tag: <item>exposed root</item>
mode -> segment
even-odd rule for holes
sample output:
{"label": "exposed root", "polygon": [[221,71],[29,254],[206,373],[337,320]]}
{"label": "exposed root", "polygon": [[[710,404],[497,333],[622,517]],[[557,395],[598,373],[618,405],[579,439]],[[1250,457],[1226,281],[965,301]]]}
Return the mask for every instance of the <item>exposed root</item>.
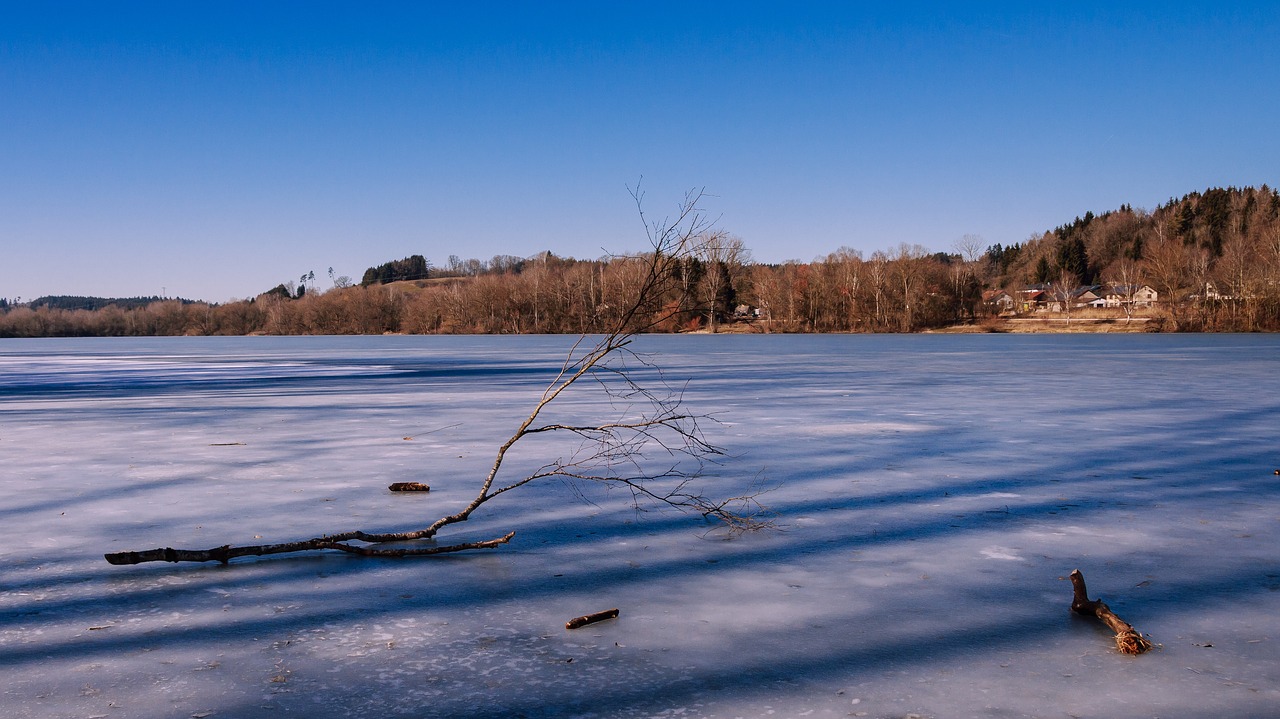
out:
{"label": "exposed root", "polygon": [[1088,600],[1087,589],[1081,572],[1077,569],[1072,571],[1069,578],[1072,582],[1074,595],[1071,610],[1079,614],[1095,617],[1102,621],[1116,633],[1115,640],[1117,648],[1122,653],[1136,655],[1150,650],[1153,646],[1139,631],[1113,613],[1106,604],[1100,600]]}

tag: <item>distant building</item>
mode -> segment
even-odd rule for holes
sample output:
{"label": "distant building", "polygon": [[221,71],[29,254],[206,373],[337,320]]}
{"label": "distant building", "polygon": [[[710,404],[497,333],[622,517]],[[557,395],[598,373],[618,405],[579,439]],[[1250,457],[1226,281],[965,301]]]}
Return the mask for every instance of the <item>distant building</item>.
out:
{"label": "distant building", "polygon": [[997,313],[1006,313],[1014,311],[1018,303],[1013,297],[1003,290],[989,290],[984,292],[982,297],[983,303]]}
{"label": "distant building", "polygon": [[1037,311],[1044,311],[1048,302],[1051,298],[1049,285],[1039,284],[1028,286],[1018,291],[1020,298],[1018,303],[1020,312]]}
{"label": "distant building", "polygon": [[1104,297],[1106,307],[1123,307],[1127,305],[1134,307],[1151,307],[1158,301],[1158,293],[1148,285],[1113,285],[1106,293]]}
{"label": "distant building", "polygon": [[1104,292],[1100,285],[1078,287],[1071,292],[1071,301],[1073,307],[1092,307],[1096,308],[1105,306]]}

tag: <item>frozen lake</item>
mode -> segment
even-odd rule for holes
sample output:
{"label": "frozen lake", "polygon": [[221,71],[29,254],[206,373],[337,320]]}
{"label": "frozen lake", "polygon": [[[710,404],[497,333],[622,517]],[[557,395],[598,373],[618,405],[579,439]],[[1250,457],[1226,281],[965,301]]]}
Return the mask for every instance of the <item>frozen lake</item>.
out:
{"label": "frozen lake", "polygon": [[[910,336],[661,336],[638,341],[674,382],[688,381],[686,406],[721,420],[705,429],[731,456],[707,482],[712,494],[730,494],[763,481],[781,529],[727,539],[695,516],[633,511],[625,496],[552,484],[527,487],[492,502],[447,536],[458,541],[518,532],[509,546],[470,554],[396,560],[318,553],[207,564],[107,565],[103,552],[295,540],[337,531],[413,529],[469,501],[493,457],[555,373],[572,337],[188,338],[0,341],[0,712],[6,717],[939,717],[1280,717],[1280,475],[1280,337],[1227,335]],[[1119,655],[1099,622],[1070,616],[1069,572],[1077,567],[1114,610],[1160,646],[1142,657]],[[615,606],[617,619],[567,632],[566,619]],[[385,487],[400,480],[430,483],[430,494],[392,495]],[[607,401],[573,398],[572,411],[608,414]]]}

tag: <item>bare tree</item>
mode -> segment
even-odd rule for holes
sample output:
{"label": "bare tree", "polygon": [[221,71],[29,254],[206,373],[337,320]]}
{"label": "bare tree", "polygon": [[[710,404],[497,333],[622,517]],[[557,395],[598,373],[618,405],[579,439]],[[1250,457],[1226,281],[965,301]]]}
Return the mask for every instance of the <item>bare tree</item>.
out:
{"label": "bare tree", "polygon": [[1183,324],[1182,299],[1187,290],[1191,273],[1191,250],[1177,237],[1169,237],[1164,223],[1157,223],[1155,227],[1156,233],[1155,242],[1148,245],[1143,258],[1143,270],[1166,307],[1176,330]]}
{"label": "bare tree", "polygon": [[890,260],[894,280],[901,291],[902,313],[901,332],[912,332],[916,325],[916,317],[920,308],[925,266],[923,261],[928,253],[923,246],[900,243]]}
{"label": "bare tree", "polygon": [[[635,335],[662,321],[663,297],[671,289],[679,262],[703,249],[700,243],[713,234],[699,204],[702,192],[688,192],[674,219],[650,223],[645,216],[641,192],[632,191],[651,249],[646,253],[617,259],[634,264],[642,277],[609,329],[594,345],[585,346],[586,336],[572,346],[558,372],[512,435],[501,444],[473,499],[459,512],[435,519],[422,528],[390,533],[346,531],[288,543],[236,546],[226,545],[205,550],[159,549],[105,554],[111,564],[134,564],[151,561],[228,561],[233,558],[319,550],[334,550],[365,556],[399,557],[437,554],[496,547],[510,541],[514,534],[440,545],[434,541],[441,529],[464,522],[490,500],[544,479],[559,478],[577,482],[598,482],[627,489],[637,503],[648,503],[696,512],[739,530],[758,526],[760,507],[754,495],[715,500],[703,495],[697,481],[705,464],[722,452],[702,435],[698,422],[705,418],[684,410],[681,393],[659,380],[655,386],[641,385],[635,379],[636,362],[648,367],[648,360],[630,348]],[[606,392],[623,411],[621,416],[592,425],[543,419],[553,404],[584,380]],[[516,444],[532,438],[567,435],[581,440],[576,452],[553,460],[523,476],[503,478],[504,459]],[[410,543],[386,548],[387,542]]]}
{"label": "bare tree", "polygon": [[982,257],[986,247],[985,241],[981,235],[973,234],[965,234],[960,239],[956,240],[953,246],[965,262],[972,265],[976,263]]}
{"label": "bare tree", "polygon": [[1187,267],[1191,283],[1195,290],[1191,297],[1197,312],[1197,328],[1203,330],[1207,328],[1209,311],[1211,304],[1215,307],[1222,301],[1221,288],[1216,287],[1211,280],[1212,258],[1210,252],[1205,248],[1187,247],[1188,257]]}
{"label": "bare tree", "polygon": [[337,275],[333,267],[329,267],[327,271],[334,289],[343,289],[353,286],[353,281],[348,275]]}
{"label": "bare tree", "polygon": [[732,312],[734,308],[728,305],[728,298],[733,296],[733,283],[743,264],[750,261],[750,253],[741,239],[721,230],[710,230],[697,237],[693,245],[693,255],[703,264],[704,270],[702,281],[704,296],[704,308],[707,314],[708,327],[714,334],[720,315]]}
{"label": "bare tree", "polygon": [[889,284],[889,258],[883,251],[876,251],[867,264],[868,270],[868,277],[872,291],[873,307],[872,328],[878,331],[885,329],[889,325],[887,308]]}
{"label": "bare tree", "polygon": [[860,252],[846,246],[842,246],[827,257],[824,264],[832,271],[834,296],[831,303],[833,315],[830,329],[839,330],[852,330],[858,328],[862,309],[859,304],[863,281],[863,260]]}
{"label": "bare tree", "polygon": [[1266,275],[1261,271],[1259,259],[1262,248],[1248,238],[1238,235],[1227,244],[1223,255],[1218,261],[1215,273],[1217,285],[1225,289],[1231,299],[1227,304],[1231,315],[1230,329],[1234,331],[1256,331],[1256,308],[1266,283]]}
{"label": "bare tree", "polygon": [[1141,287],[1140,283],[1141,279],[1137,262],[1128,258],[1123,258],[1112,266],[1111,271],[1112,275],[1111,286],[1112,293],[1119,297],[1119,304],[1126,317],[1126,325],[1131,321],[1135,306],[1136,296]]}
{"label": "bare tree", "polygon": [[763,320],[762,325],[765,332],[770,332],[773,327],[776,315],[786,304],[783,295],[781,272],[764,265],[755,265],[750,270],[751,289],[760,308]]}
{"label": "bare tree", "polygon": [[981,297],[981,288],[978,279],[977,265],[984,251],[985,243],[980,235],[966,234],[954,243],[954,248],[961,257],[960,261],[953,263],[951,269],[953,290],[957,304],[954,320],[961,321],[967,313],[969,322],[976,320],[976,309]]}
{"label": "bare tree", "polygon": [[1062,269],[1056,279],[1050,285],[1050,293],[1055,303],[1057,303],[1061,312],[1065,314],[1067,326],[1071,321],[1071,309],[1076,299],[1079,282],[1077,276],[1066,269]]}

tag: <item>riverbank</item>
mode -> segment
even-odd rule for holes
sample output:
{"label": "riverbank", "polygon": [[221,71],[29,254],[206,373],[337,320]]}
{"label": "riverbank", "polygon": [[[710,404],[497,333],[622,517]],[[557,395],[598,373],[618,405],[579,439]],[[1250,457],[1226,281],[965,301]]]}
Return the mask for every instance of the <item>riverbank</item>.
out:
{"label": "riverbank", "polygon": [[[916,330],[920,333],[939,334],[1028,333],[1146,333],[1167,331],[1168,324],[1163,317],[1084,316],[1037,315],[1026,317],[1009,317],[985,318],[973,323],[958,324],[946,327]],[[717,326],[715,334],[762,334],[775,333],[782,334],[790,332],[782,323],[771,324],[767,319],[748,322],[725,323]],[[700,329],[690,334],[711,334],[710,330]]]}
{"label": "riverbank", "polygon": [[1122,318],[1098,317],[1055,317],[1015,317],[988,319],[975,324],[960,325],[934,330],[930,332],[959,334],[972,333],[1146,333],[1163,331],[1164,323],[1161,318],[1144,317]]}

